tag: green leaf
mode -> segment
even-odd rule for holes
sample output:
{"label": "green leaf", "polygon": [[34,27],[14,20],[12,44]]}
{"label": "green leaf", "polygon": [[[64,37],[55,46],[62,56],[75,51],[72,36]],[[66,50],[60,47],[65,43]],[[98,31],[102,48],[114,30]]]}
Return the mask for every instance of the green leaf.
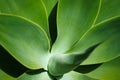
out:
{"label": "green leaf", "polygon": [[[118,56],[119,54],[119,47],[120,41],[119,43],[120,35],[119,37],[120,33],[120,18],[118,17],[114,19],[112,19],[110,20],[105,22],[98,25],[96,25],[96,27],[91,28],[84,36],[84,37],[80,39],[80,41],[68,52],[82,53],[88,48],[99,43],[102,43],[91,53],[90,58],[89,56],[87,60],[84,60],[86,61],[82,64],[91,64],[104,62],[112,59]],[[110,44],[113,43],[115,44]]]}
{"label": "green leaf", "polygon": [[92,54],[81,64],[92,64],[95,63],[93,64],[97,63],[106,62],[119,56],[120,56],[120,51],[119,53],[120,47],[120,41],[119,43],[120,38],[120,34],[116,35],[118,36],[114,35],[115,36],[109,39],[104,42],[93,51]]}
{"label": "green leaf", "polygon": [[63,76],[60,80],[96,80],[98,79],[91,78],[87,76],[81,74],[73,71],[72,71],[68,73],[67,73],[64,75]]}
{"label": "green leaf", "polygon": [[99,15],[96,21],[96,24],[103,22],[117,16],[120,16],[120,7],[119,9],[120,4],[120,0],[114,0],[116,1],[110,0],[102,0],[101,7],[100,12],[99,10]]}
{"label": "green leaf", "polygon": [[81,53],[73,54],[75,53],[71,54],[55,54],[52,56],[51,57],[49,60],[48,67],[49,73],[55,76],[60,76],[76,68],[77,66],[78,68],[78,65],[82,63],[89,55],[98,45],[97,45],[95,46],[94,46],[85,51],[85,53]]}
{"label": "green leaf", "polygon": [[9,14],[18,15],[26,18],[34,22],[35,23],[40,25],[47,33],[49,36],[49,30],[47,18],[47,14],[43,5],[42,1],[40,0],[0,0],[0,14]]}
{"label": "green leaf", "polygon": [[48,16],[49,16],[53,8],[57,2],[57,0],[43,0],[44,3],[47,11]]}
{"label": "green leaf", "polygon": [[49,61],[48,66],[49,73],[55,76],[59,76],[63,75],[63,74],[68,72],[72,70],[78,65],[80,64],[78,63],[81,63],[84,59],[86,57],[81,55],[83,54],[78,55],[80,54],[57,54],[53,56],[52,56]]}
{"label": "green leaf", "polygon": [[49,49],[49,41],[47,36],[43,29],[38,25],[35,24],[30,21],[27,20],[21,17],[10,15],[0,15],[0,43],[10,54],[22,64],[27,67],[29,68],[36,69],[43,67],[45,68],[47,65],[49,54],[48,55],[49,51],[48,51]]}
{"label": "green leaf", "polygon": [[85,1],[87,0],[59,0],[58,5],[57,23],[58,32],[58,36],[56,41],[52,49],[52,53],[63,53],[70,48],[71,48],[71,46],[75,44],[82,36],[94,23],[96,19],[97,14],[99,11],[100,4],[100,0],[92,0],[94,1],[89,0]]}
{"label": "green leaf", "polygon": [[29,71],[20,76],[17,80],[52,80],[48,73],[43,71],[42,73],[41,70],[37,70],[35,71]]}
{"label": "green leaf", "polygon": [[120,71],[120,57],[119,57],[115,59],[105,63],[102,65],[97,69],[87,74],[88,76],[102,80],[119,80],[120,78],[120,73],[119,75]]}
{"label": "green leaf", "polygon": [[10,76],[4,72],[0,69],[0,80],[16,80],[16,79]]}
{"label": "green leaf", "polygon": [[0,69],[2,70],[9,75],[13,77],[17,77],[24,73],[24,72],[28,70],[28,69],[21,64],[12,57],[1,45],[0,48]]}
{"label": "green leaf", "polygon": [[90,65],[79,65],[76,69],[75,67],[74,71],[85,74],[90,72],[94,70],[100,66],[102,64],[94,64]]}

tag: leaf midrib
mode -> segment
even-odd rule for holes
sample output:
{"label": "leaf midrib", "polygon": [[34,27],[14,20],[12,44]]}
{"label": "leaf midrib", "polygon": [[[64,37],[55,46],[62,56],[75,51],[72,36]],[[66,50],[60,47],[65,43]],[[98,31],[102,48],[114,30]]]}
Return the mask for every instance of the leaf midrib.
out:
{"label": "leaf midrib", "polygon": [[67,54],[70,50],[71,51],[72,48],[79,43],[79,41],[83,39],[84,37],[84,35],[85,37],[87,33],[94,28],[96,28],[96,27],[105,23],[113,20],[120,17],[120,15],[114,16],[113,16],[102,21],[96,24],[95,24],[98,17],[99,17],[100,9],[101,11],[102,0],[100,0],[98,11],[92,25],[91,26],[82,36],[79,40],[74,43],[76,44],[73,44],[71,48],[68,48],[70,49],[66,51]]}
{"label": "leaf midrib", "polygon": [[65,53],[69,53],[67,52],[71,51],[72,48],[77,44],[78,44],[81,39],[91,30],[96,22],[97,19],[99,15],[102,3],[102,0],[99,0],[99,5],[97,13],[95,19],[94,19],[92,24],[88,30],[82,35],[80,39],[75,42]]}

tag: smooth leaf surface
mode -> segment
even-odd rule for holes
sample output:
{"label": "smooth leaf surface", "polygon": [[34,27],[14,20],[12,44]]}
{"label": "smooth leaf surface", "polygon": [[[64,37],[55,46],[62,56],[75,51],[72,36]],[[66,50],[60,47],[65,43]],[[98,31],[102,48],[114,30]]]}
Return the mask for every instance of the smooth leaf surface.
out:
{"label": "smooth leaf surface", "polygon": [[68,72],[69,72],[79,66],[79,64],[81,64],[90,54],[98,45],[97,45],[95,46],[94,46],[88,49],[83,53],[81,53],[73,54],[75,53],[71,54],[54,54],[54,55],[50,57],[48,64],[48,67],[49,73],[55,76],[60,76]]}
{"label": "smooth leaf surface", "polygon": [[87,74],[88,76],[99,79],[100,80],[119,80],[120,78],[120,73],[119,75],[120,69],[120,57],[117,58],[111,61],[107,62],[102,65],[97,69]]}
{"label": "smooth leaf surface", "polygon": [[92,54],[81,64],[87,64],[92,63],[90,64],[95,63],[97,63],[106,62],[119,56],[120,56],[119,50],[120,50],[119,44],[120,46],[119,38],[120,40],[120,35],[116,36],[115,34],[115,36],[109,39],[104,42],[93,51]]}
{"label": "smooth leaf surface", "polygon": [[37,24],[39,24],[47,33],[48,35],[49,33],[48,22],[47,18],[47,14],[45,10],[45,6],[44,8],[43,4],[41,0],[0,0],[0,14],[7,14],[5,13],[9,14],[18,15],[26,18],[29,19]]}
{"label": "smooth leaf surface", "polygon": [[[81,53],[82,53],[88,48],[99,43],[102,44],[97,47],[99,48],[97,48],[92,52],[90,56],[91,56],[93,57],[88,57],[88,59],[82,64],[88,64],[99,63],[107,61],[112,59],[118,56],[119,54],[119,43],[120,45],[119,41],[120,37],[119,38],[120,32],[120,25],[119,21],[120,23],[120,18],[118,17],[116,18],[115,18],[105,22],[98,25],[96,25],[96,27],[91,28],[81,40],[80,38],[80,41],[72,48],[70,52]],[[116,37],[113,36],[117,35],[116,36]],[[111,44],[112,43],[114,44]]]}
{"label": "smooth leaf surface", "polygon": [[4,72],[0,69],[0,80],[16,80],[16,79],[10,76]]}
{"label": "smooth leaf surface", "polygon": [[63,75],[63,74],[68,72],[72,70],[84,60],[85,57],[86,59],[86,56],[81,55],[83,54],[78,55],[80,54],[57,54],[53,56],[52,56],[49,61],[48,66],[49,73],[55,76],[59,76]]}
{"label": "smooth leaf surface", "polygon": [[53,8],[57,2],[59,0],[43,0],[44,3],[47,11],[48,16],[49,16]]}
{"label": "smooth leaf surface", "polygon": [[9,15],[0,15],[0,43],[10,54],[22,64],[29,68],[35,69],[42,68],[40,67],[45,68],[47,65],[47,61],[49,56],[48,55],[49,51],[48,53],[49,47],[49,42],[48,38],[43,29],[39,26],[24,19],[25,18]]}
{"label": "smooth leaf surface", "polygon": [[91,78],[87,76],[81,74],[73,71],[72,71],[68,73],[67,73],[64,75],[63,76],[60,80],[96,80],[98,79]]}
{"label": "smooth leaf surface", "polygon": [[31,71],[27,72],[20,76],[17,80],[52,80],[49,76],[47,72],[34,71]]}
{"label": "smooth leaf surface", "polygon": [[53,46],[52,51],[52,53],[63,53],[70,48],[71,48],[71,46],[75,44],[80,38],[94,23],[96,19],[95,19],[99,10],[100,4],[100,0],[92,0],[94,1],[89,0],[85,1],[87,0],[59,0],[58,7],[57,20],[57,24],[58,34],[57,39]]}
{"label": "smooth leaf surface", "polygon": [[120,7],[119,9],[120,4],[120,0],[114,0],[116,1],[110,0],[100,0],[102,1],[101,6],[101,8],[99,12],[99,16],[97,17],[96,24],[100,23],[107,20],[117,16],[120,16]]}

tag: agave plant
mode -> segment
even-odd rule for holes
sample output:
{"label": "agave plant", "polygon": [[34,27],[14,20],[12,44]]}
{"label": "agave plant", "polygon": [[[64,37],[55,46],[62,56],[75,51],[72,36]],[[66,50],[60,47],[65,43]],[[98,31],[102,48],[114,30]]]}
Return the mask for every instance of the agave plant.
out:
{"label": "agave plant", "polygon": [[120,40],[120,0],[62,0],[7,0],[0,0],[0,80],[120,80]]}

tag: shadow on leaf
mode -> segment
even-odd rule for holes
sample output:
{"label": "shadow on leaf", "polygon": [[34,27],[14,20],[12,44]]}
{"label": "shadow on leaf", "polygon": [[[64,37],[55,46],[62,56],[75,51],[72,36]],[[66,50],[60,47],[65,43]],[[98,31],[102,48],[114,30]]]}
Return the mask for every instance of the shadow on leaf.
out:
{"label": "shadow on leaf", "polygon": [[0,47],[0,69],[1,69],[6,73],[11,76],[16,77],[18,77],[19,76],[27,70],[29,70],[21,64],[12,57],[1,45]]}

